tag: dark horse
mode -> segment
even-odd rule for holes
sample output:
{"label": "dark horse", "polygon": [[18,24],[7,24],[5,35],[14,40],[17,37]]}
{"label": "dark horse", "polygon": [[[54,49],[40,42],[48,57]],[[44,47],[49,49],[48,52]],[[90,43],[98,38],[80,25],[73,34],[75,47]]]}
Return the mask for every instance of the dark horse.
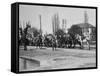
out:
{"label": "dark horse", "polygon": [[48,38],[48,36],[44,36],[44,41],[43,42],[45,47],[51,47],[52,43],[51,38]]}
{"label": "dark horse", "polygon": [[72,37],[68,34],[64,34],[66,35],[63,35],[59,37],[58,38],[58,47],[64,48],[65,47],[66,48],[68,48],[66,47],[71,48],[72,44]]}
{"label": "dark horse", "polygon": [[36,37],[34,41],[36,47],[42,48],[43,43],[42,38],[42,36],[40,35]]}
{"label": "dark horse", "polygon": [[52,39],[52,49],[53,51],[56,50],[57,44],[57,40],[54,36]]}
{"label": "dark horse", "polygon": [[50,34],[51,35],[44,36],[44,46],[47,47],[52,47],[53,51],[56,50],[57,44],[57,40],[54,36]]}
{"label": "dark horse", "polygon": [[82,43],[82,41],[75,35],[71,35],[71,33],[67,39],[66,43],[68,46],[68,48],[75,48],[76,44],[77,44],[81,47],[79,48],[83,48]]}

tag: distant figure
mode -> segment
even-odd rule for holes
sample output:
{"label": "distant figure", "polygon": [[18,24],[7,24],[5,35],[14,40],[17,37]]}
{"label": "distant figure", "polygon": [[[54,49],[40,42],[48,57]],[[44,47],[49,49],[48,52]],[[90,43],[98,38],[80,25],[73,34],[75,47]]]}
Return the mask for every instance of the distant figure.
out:
{"label": "distant figure", "polygon": [[39,35],[39,48],[42,48],[42,37],[43,36]]}
{"label": "distant figure", "polygon": [[52,39],[52,50],[55,51],[57,46],[57,40],[54,36]]}

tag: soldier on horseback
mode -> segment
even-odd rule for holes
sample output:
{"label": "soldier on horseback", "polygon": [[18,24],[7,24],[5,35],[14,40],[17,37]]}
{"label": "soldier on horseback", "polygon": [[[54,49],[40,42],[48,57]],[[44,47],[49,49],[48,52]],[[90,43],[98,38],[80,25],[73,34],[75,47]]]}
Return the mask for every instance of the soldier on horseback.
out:
{"label": "soldier on horseback", "polygon": [[57,40],[56,36],[53,36],[52,39],[52,49],[53,51],[56,50],[57,44]]}
{"label": "soldier on horseback", "polygon": [[82,36],[78,34],[76,34],[76,38],[78,41],[79,43],[80,41],[81,47],[82,49],[84,44],[82,43],[86,43],[88,45],[89,51],[90,49],[90,44],[89,43],[90,39],[90,35],[88,34],[83,34],[83,36]]}

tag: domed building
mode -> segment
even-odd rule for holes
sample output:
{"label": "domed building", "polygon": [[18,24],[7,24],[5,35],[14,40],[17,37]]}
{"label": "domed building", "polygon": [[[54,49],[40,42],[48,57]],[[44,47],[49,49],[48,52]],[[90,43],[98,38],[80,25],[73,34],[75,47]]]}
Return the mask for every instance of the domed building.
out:
{"label": "domed building", "polygon": [[79,33],[83,34],[83,35],[91,37],[90,38],[90,40],[95,41],[96,39],[96,27],[89,23],[88,24],[88,19],[86,11],[84,15],[85,16],[84,23],[81,23],[72,25],[70,29],[74,27],[78,27],[80,28],[74,30],[82,30],[77,33]]}
{"label": "domed building", "polygon": [[[86,36],[90,35],[88,36],[90,36],[90,40],[94,40],[92,41],[96,40],[96,27],[95,27],[92,25],[88,23],[79,23],[81,24],[76,24],[71,26],[77,26],[81,28],[81,33]],[[77,28],[76,30],[78,30]]]}

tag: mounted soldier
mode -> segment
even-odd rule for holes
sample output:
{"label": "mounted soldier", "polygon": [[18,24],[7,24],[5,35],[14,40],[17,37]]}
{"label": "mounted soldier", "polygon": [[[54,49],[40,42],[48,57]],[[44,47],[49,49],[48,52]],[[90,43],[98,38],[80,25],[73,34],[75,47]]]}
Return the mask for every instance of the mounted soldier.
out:
{"label": "mounted soldier", "polygon": [[89,43],[90,39],[90,35],[88,34],[83,34],[83,36],[82,36],[78,34],[76,34],[76,38],[77,40],[80,44],[81,48],[83,48],[85,42],[88,47],[90,51],[90,44]]}
{"label": "mounted soldier", "polygon": [[88,45],[89,51],[90,49],[90,35],[88,31],[87,33],[85,33],[83,34],[85,38],[83,41],[84,44],[84,42]]}
{"label": "mounted soldier", "polygon": [[55,51],[57,46],[57,40],[56,36],[52,36],[52,50]]}

